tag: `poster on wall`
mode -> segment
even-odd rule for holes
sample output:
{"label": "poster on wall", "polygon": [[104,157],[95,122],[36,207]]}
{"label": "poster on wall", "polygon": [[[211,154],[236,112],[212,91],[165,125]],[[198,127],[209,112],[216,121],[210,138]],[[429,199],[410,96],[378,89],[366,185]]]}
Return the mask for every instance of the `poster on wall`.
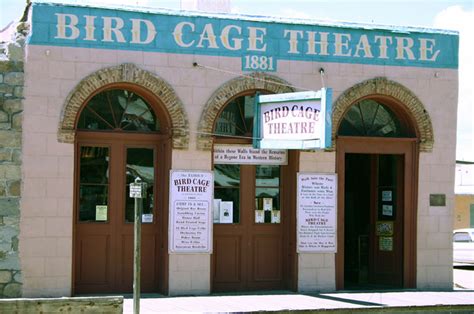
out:
{"label": "poster on wall", "polygon": [[212,240],[213,198],[214,184],[213,173],[209,171],[177,170],[171,170],[170,177],[170,195],[169,242],[169,253],[212,253]]}
{"label": "poster on wall", "polygon": [[327,253],[336,252],[337,248],[337,217],[336,213],[337,203],[337,174],[302,173],[298,173],[297,180],[297,253]]}

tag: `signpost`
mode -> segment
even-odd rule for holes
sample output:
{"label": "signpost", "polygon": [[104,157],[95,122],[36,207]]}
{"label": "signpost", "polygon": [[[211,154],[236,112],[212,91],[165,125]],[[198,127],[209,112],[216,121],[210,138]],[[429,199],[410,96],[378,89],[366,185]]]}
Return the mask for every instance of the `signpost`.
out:
{"label": "signpost", "polygon": [[134,207],[135,211],[134,222],[134,278],[133,287],[134,313],[139,314],[140,310],[140,285],[141,263],[141,222],[142,210],[143,204],[142,199],[146,197],[146,183],[142,182],[138,176],[135,180],[135,182],[130,184],[130,190],[129,197],[135,199]]}

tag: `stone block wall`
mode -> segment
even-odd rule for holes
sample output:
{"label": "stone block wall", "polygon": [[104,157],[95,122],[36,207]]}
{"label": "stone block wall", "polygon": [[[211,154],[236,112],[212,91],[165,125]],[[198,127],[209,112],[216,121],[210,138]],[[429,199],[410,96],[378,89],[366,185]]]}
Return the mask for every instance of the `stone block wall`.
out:
{"label": "stone block wall", "polygon": [[27,30],[27,25],[22,23],[17,26],[17,32],[11,43],[0,43],[0,298],[7,298],[20,297],[22,293],[22,276],[19,257],[19,236],[21,180],[21,152],[23,97],[24,74],[23,65],[23,50],[25,34]]}

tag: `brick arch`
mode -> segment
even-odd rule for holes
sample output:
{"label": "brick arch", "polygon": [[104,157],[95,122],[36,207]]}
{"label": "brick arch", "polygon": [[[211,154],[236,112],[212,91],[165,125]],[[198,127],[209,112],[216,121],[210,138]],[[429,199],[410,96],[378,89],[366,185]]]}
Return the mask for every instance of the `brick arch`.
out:
{"label": "brick arch", "polygon": [[214,124],[217,116],[230,99],[246,91],[253,90],[262,90],[274,93],[284,93],[293,92],[294,90],[289,83],[278,77],[264,73],[252,73],[252,74],[235,78],[223,84],[215,91],[206,104],[201,116],[198,127],[198,133],[197,148],[200,150],[211,150],[212,146],[212,136]]}
{"label": "brick arch", "polygon": [[141,69],[132,64],[120,64],[122,65],[102,69],[90,75],[81,81],[68,96],[65,102],[59,125],[58,136],[59,142],[70,143],[74,143],[75,125],[76,118],[84,103],[93,93],[107,85],[121,83],[129,83],[137,85],[146,89],[159,99],[165,108],[169,116],[171,123],[173,148],[182,149],[188,148],[189,142],[189,123],[183,104],[172,88],[166,81],[147,71]]}
{"label": "brick arch", "polygon": [[362,98],[366,98],[372,96],[385,96],[394,99],[407,114],[411,119],[414,125],[413,126],[416,131],[420,144],[420,151],[424,152],[428,152],[432,151],[434,140],[434,135],[430,116],[422,103],[414,93],[404,86],[398,83],[382,77],[370,79],[353,86],[342,93],[338,98],[333,107],[332,120],[333,125],[332,132],[333,145],[334,145],[337,131],[344,115],[349,108],[355,103]]}

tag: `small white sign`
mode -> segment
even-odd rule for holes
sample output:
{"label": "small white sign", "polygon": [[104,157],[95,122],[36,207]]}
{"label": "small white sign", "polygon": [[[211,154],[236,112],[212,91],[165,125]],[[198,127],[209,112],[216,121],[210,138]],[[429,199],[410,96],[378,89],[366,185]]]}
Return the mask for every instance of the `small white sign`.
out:
{"label": "small white sign", "polygon": [[96,221],[107,221],[107,212],[108,206],[106,205],[96,205]]}
{"label": "small white sign", "polygon": [[337,246],[337,217],[336,213],[337,205],[337,174],[302,173],[298,173],[297,186],[297,252],[306,253],[331,252],[336,252]]}
{"label": "small white sign", "polygon": [[382,191],[382,201],[385,202],[391,202],[392,200],[392,191],[388,190],[384,191]]}
{"label": "small white sign", "polygon": [[152,223],[153,221],[153,214],[142,214],[142,223]]}
{"label": "small white sign", "polygon": [[229,201],[224,201],[220,202],[220,210],[219,208],[220,217],[219,222],[222,223],[233,223],[233,202]]}
{"label": "small white sign", "polygon": [[393,216],[393,206],[391,205],[384,205],[386,204],[382,205],[382,214],[385,216]]}
{"label": "small white sign", "polygon": [[214,164],[235,164],[258,165],[285,165],[288,163],[287,150],[267,149],[256,149],[249,145],[214,145],[214,151],[213,156],[214,160]]}

